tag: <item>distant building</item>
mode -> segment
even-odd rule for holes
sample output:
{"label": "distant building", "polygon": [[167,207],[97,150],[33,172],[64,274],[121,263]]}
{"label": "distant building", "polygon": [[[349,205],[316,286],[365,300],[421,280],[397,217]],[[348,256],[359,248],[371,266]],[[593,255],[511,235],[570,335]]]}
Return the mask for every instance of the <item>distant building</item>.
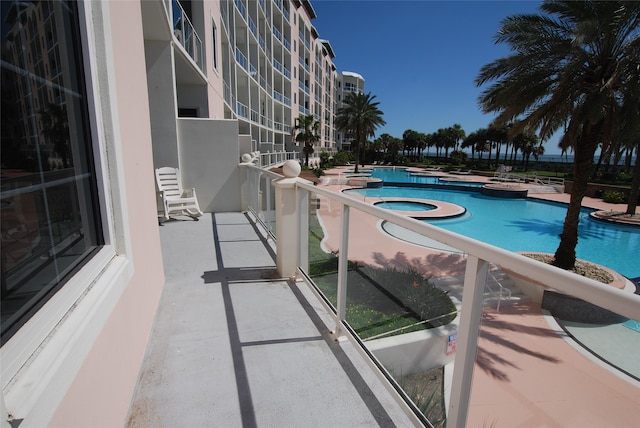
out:
{"label": "distant building", "polygon": [[[359,73],[345,71],[340,74],[341,78],[338,87],[338,97],[339,105],[342,106],[344,99],[348,94],[353,92],[364,93],[364,79]],[[337,137],[337,142],[340,148],[346,149],[350,149],[351,141],[354,139],[346,137],[342,132],[338,132]]]}

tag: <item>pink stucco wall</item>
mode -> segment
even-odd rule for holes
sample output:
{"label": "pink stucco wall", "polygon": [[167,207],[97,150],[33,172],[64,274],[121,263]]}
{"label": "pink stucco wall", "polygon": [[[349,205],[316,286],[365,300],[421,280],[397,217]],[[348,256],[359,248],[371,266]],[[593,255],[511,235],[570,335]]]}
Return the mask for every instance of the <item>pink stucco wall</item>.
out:
{"label": "pink stucco wall", "polygon": [[157,219],[150,130],[141,11],[140,3],[136,1],[109,2],[117,99],[123,166],[126,184],[126,200],[129,216],[129,230],[132,252],[129,256],[134,264],[134,274],[51,421],[51,426],[70,427],[105,427],[124,426],[140,366],[142,361],[164,281]]}

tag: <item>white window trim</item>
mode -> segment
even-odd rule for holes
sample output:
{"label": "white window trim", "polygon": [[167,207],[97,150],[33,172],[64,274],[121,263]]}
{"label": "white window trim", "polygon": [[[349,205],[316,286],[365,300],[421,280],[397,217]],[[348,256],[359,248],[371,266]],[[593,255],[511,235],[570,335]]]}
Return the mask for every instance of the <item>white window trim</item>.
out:
{"label": "white window trim", "polygon": [[127,256],[131,249],[118,118],[110,31],[109,2],[78,2],[89,109],[91,120],[101,213],[106,244],[0,349],[3,406],[14,418],[23,419],[21,427],[46,426],[54,414],[133,274],[133,263]]}

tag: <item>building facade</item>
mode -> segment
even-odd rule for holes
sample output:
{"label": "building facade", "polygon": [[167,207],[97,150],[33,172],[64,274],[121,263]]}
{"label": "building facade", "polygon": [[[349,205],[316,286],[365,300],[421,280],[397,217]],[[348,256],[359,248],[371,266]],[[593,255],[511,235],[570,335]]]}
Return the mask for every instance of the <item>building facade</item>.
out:
{"label": "building facade", "polygon": [[207,1],[148,0],[137,2],[80,2],[0,1],[2,17],[2,258],[2,335],[1,360],[2,412],[27,426],[123,426],[164,282],[157,219],[158,206],[153,170],[162,166],[180,167],[184,187],[197,187],[200,206],[206,211],[241,211],[241,178],[237,166],[241,154],[258,150],[263,152],[302,151],[295,143],[296,117],[312,114],[322,125],[316,151],[338,149],[342,141],[334,126],[335,114],[346,91],[363,90],[362,76],[337,71],[330,42],[321,38],[312,23],[316,13],[309,1],[269,0]]}

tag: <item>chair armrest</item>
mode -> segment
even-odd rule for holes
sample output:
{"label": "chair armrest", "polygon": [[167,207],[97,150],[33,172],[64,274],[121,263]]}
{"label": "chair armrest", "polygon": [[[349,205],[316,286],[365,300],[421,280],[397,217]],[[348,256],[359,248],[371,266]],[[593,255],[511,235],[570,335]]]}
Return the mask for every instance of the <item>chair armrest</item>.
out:
{"label": "chair armrest", "polygon": [[182,197],[195,198],[196,196],[196,192],[195,188],[191,188],[189,189],[183,189]]}

